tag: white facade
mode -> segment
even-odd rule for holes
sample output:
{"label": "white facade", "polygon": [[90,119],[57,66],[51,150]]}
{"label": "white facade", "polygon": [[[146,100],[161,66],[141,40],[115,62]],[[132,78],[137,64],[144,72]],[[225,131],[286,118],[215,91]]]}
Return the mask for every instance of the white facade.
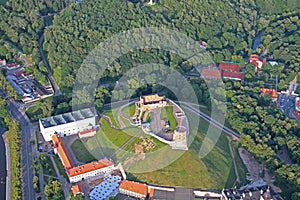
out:
{"label": "white facade", "polygon": [[71,183],[73,183],[81,181],[84,179],[87,179],[91,177],[97,176],[103,174],[112,172],[115,168],[113,164],[112,166],[105,167],[100,169],[95,170],[85,173],[80,174],[80,172],[78,175],[72,176],[70,177],[69,173],[68,176],[69,174],[69,179]]}
{"label": "white facade", "polygon": [[82,131],[94,128],[96,125],[96,115],[94,110],[89,108],[72,112],[46,118],[40,119],[39,122],[40,129],[41,133],[46,141],[51,141],[52,137],[53,134],[56,133],[63,137],[71,135],[77,134]]}
{"label": "white facade", "polygon": [[124,189],[120,188],[119,190],[121,194],[127,195],[130,196],[141,199],[145,199],[146,197],[146,195],[141,194],[137,193]]}
{"label": "white facade", "polygon": [[97,132],[96,133],[96,129],[92,129],[87,132],[89,133],[85,133],[83,134],[79,133],[79,138],[85,138],[94,136]]}

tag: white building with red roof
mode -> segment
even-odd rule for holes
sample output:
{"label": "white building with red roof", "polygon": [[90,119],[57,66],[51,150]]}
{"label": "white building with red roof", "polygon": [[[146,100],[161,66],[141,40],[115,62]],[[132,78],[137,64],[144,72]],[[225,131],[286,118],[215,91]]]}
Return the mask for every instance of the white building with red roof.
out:
{"label": "white building with red roof", "polygon": [[0,59],[0,66],[5,66],[6,64],[6,60],[4,59]]}
{"label": "white building with red roof", "polygon": [[123,180],[120,185],[120,186],[119,190],[121,194],[123,194],[137,198],[141,199],[145,199],[147,197],[148,191],[148,186],[145,184],[140,183],[132,181],[124,180]]}
{"label": "white building with red roof", "polygon": [[68,176],[71,183],[73,183],[96,176],[111,172],[115,169],[114,164],[114,163],[107,159],[104,159],[74,167],[74,165],[68,152],[67,151],[63,142],[61,139],[60,135],[56,134],[55,133],[52,137],[53,147],[54,147],[54,151],[59,157],[62,163],[63,164]]}

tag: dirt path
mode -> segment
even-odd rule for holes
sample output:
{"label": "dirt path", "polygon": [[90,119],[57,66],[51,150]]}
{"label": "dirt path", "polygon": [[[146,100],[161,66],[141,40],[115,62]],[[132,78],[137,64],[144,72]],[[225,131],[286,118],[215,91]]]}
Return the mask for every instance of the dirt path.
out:
{"label": "dirt path", "polygon": [[237,178],[236,181],[239,183],[241,183],[241,181],[238,171],[236,162],[234,154],[232,147],[232,145],[231,145],[233,140],[230,140],[228,143],[228,144],[230,151],[231,156],[233,161],[235,173]]}
{"label": "dirt path", "polygon": [[[239,154],[247,168],[251,178],[253,182],[262,179],[275,190],[275,192],[281,192],[281,189],[275,186],[274,187],[275,176],[268,170],[264,164],[261,164],[256,161],[253,155],[243,148],[239,148]],[[265,171],[264,176],[263,178],[260,177],[260,171],[263,170]]]}

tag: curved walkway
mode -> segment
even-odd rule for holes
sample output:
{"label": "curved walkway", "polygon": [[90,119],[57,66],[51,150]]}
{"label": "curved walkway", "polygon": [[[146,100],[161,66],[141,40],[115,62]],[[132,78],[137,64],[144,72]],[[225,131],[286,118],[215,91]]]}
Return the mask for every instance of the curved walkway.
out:
{"label": "curved walkway", "polygon": [[237,167],[236,161],[235,159],[235,155],[234,153],[231,145],[233,140],[230,140],[228,143],[230,151],[231,156],[233,161],[234,168],[236,176],[236,181],[239,183],[241,183],[241,181]]}
{"label": "curved walkway", "polygon": [[9,132],[7,132],[2,135],[5,145],[6,151],[6,166],[7,170],[6,185],[6,200],[10,200],[11,189],[10,188],[11,173],[10,158],[10,150],[9,143],[7,137],[7,133]]}

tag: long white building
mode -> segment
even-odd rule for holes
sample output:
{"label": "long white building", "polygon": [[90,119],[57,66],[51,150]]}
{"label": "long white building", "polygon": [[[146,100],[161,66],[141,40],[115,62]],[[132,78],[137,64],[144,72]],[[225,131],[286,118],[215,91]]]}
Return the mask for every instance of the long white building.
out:
{"label": "long white building", "polygon": [[40,119],[39,122],[40,129],[41,133],[46,141],[51,141],[52,137],[55,133],[60,135],[62,137],[68,136],[70,135],[79,134],[80,132],[93,129],[96,125],[96,119],[97,115],[94,109],[89,108],[67,113],[46,118]]}

